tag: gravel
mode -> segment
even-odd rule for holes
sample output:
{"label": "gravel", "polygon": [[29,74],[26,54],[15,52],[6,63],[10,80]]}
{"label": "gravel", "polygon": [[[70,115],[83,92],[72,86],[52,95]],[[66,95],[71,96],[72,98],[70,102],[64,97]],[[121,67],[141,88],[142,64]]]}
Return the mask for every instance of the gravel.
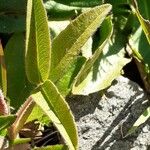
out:
{"label": "gravel", "polygon": [[142,88],[137,84],[124,77],[120,76],[112,83],[112,86],[107,89],[104,94],[96,93],[89,96],[74,96],[70,97],[68,101],[75,118],[77,124],[79,137],[79,150],[150,150],[150,120],[141,125],[134,133],[124,138],[127,132],[133,124],[142,113],[149,105],[149,102],[147,96],[144,92]]}

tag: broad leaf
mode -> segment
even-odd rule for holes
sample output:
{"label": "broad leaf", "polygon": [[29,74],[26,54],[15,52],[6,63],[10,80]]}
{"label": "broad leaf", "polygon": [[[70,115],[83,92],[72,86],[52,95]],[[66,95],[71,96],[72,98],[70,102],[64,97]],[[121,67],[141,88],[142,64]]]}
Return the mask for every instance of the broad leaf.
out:
{"label": "broad leaf", "polygon": [[26,73],[29,81],[34,84],[38,84],[45,81],[48,77],[49,76],[50,64],[50,38],[47,20],[46,13],[43,5],[42,0],[28,0],[27,9],[26,32],[26,48],[25,61]]}
{"label": "broad leaf", "polygon": [[10,126],[15,120],[16,116],[14,115],[9,115],[7,116],[0,116],[0,131]]}
{"label": "broad leaf", "polygon": [[139,27],[135,33],[130,37],[129,42],[129,48],[132,52],[133,53],[133,57],[137,58],[136,59],[136,61],[135,61],[141,76],[146,90],[148,92],[150,92],[150,58],[149,60],[150,52],[150,47],[148,41],[147,41],[143,31],[141,27]]}
{"label": "broad leaf", "polygon": [[[124,58],[124,51],[122,50],[117,52],[117,51],[109,48],[111,47],[109,44],[109,39],[112,33],[112,25],[110,19],[111,18],[107,18],[103,23],[100,29],[101,36],[100,34],[101,39],[99,43],[100,45],[90,59],[88,59],[84,66],[82,68],[77,77],[72,90],[73,94],[86,95],[99,91],[109,86],[114,79],[118,76],[119,76],[124,65],[129,62],[129,60]],[[103,54],[101,54],[101,53],[103,49]]]}
{"label": "broad leaf", "polygon": [[6,67],[5,62],[4,53],[1,41],[0,42],[0,85],[3,92],[6,97],[7,89],[7,78]]}
{"label": "broad leaf", "polygon": [[135,132],[136,129],[142,124],[147,121],[150,117],[150,108],[149,106],[137,120],[133,125],[129,131],[127,133],[125,137]]}
{"label": "broad leaf", "polygon": [[134,2],[133,5],[134,5],[133,10],[138,18],[139,21],[145,34],[147,39],[150,45],[150,21],[143,18],[138,9],[138,7],[136,1],[137,0],[132,1]]}
{"label": "broad leaf", "polygon": [[51,70],[52,68],[50,75],[50,79],[55,82],[63,76],[66,71],[66,70],[68,67],[79,53],[81,48],[88,39],[95,31],[98,28],[105,18],[110,11],[111,9],[111,5],[107,4],[106,4],[94,8],[82,14],[78,17],[66,28],[53,40],[52,45],[52,65]]}
{"label": "broad leaf", "polygon": [[38,105],[39,105],[51,120],[57,128],[65,141],[69,149],[73,150],[77,149],[78,145],[77,136],[77,132],[75,126],[74,120],[70,110],[67,104],[64,99],[60,94],[55,86],[52,82],[48,80],[42,85],[40,87],[41,92],[38,92],[31,95],[31,96],[37,104]]}
{"label": "broad leaf", "polygon": [[8,42],[5,48],[4,54],[5,54],[6,67],[7,71],[7,96],[11,99],[10,103],[13,107],[17,108],[24,102],[24,98],[22,97],[22,93],[25,93],[24,88],[25,90],[26,84],[26,79],[24,63],[24,51],[25,53],[24,35],[21,33],[17,33],[12,36]]}

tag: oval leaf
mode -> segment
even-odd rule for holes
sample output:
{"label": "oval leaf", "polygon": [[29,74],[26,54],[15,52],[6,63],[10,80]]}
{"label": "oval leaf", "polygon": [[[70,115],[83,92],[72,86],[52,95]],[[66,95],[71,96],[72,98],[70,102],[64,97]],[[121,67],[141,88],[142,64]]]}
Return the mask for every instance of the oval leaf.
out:
{"label": "oval leaf", "polygon": [[51,120],[59,131],[66,143],[70,150],[74,150],[77,149],[78,146],[77,133],[73,117],[71,112],[67,104],[64,99],[60,94],[55,86],[52,82],[48,80],[40,87],[41,91],[31,95],[31,96],[34,100],[41,108],[45,113]]}
{"label": "oval leaf", "polygon": [[47,20],[46,13],[43,5],[42,0],[28,0],[27,9],[27,14],[26,31],[27,29],[26,38],[26,48],[25,61],[26,73],[29,81],[34,84],[38,84],[44,81],[48,78],[49,74],[50,66],[50,38]]}
{"label": "oval leaf", "polygon": [[94,8],[82,14],[78,17],[66,28],[53,40],[52,45],[52,66],[51,70],[50,79],[54,82],[61,78],[66,71],[67,68],[72,62],[79,53],[81,48],[88,39],[100,25],[103,21],[112,8],[110,4],[106,4]]}

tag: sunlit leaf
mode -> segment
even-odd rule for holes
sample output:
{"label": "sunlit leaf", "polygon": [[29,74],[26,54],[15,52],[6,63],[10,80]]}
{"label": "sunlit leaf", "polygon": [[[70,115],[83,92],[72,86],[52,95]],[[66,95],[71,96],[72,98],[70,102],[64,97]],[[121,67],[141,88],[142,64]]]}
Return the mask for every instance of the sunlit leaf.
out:
{"label": "sunlit leaf", "polygon": [[149,43],[150,45],[150,21],[143,18],[139,11],[138,6],[136,0],[133,0],[133,7],[132,7],[134,12],[135,12],[136,15],[141,25],[144,32]]}
{"label": "sunlit leaf", "polygon": [[56,2],[61,3],[67,5],[73,6],[88,7],[96,6],[102,4],[102,0],[55,0]]}
{"label": "sunlit leaf", "polygon": [[130,129],[127,133],[125,137],[135,132],[135,131],[140,125],[144,123],[149,119],[150,115],[150,108],[149,106],[137,120]]}
{"label": "sunlit leaf", "polygon": [[8,135],[11,140],[14,140],[16,138],[19,131],[23,126],[27,119],[31,113],[34,106],[35,106],[35,102],[30,98],[28,98],[25,102],[20,108],[17,112],[17,114],[16,112],[17,117],[15,121],[10,127],[8,131]]}
{"label": "sunlit leaf", "polygon": [[34,148],[33,150],[68,150],[67,146],[63,145],[55,145],[51,146],[47,146],[38,148]]}
{"label": "sunlit leaf", "polygon": [[77,135],[77,133],[73,117],[69,108],[69,107],[62,96],[60,94],[55,86],[52,82],[48,80],[39,88],[41,91],[40,93],[40,91],[31,95],[31,96],[34,100],[41,108],[45,113],[51,120],[59,131],[68,147],[72,150],[76,150],[78,146]]}
{"label": "sunlit leaf", "polygon": [[56,85],[61,94],[65,97],[66,95],[67,97],[67,93],[68,95],[70,91],[71,92],[73,82],[74,82],[76,76],[80,70],[83,64],[85,63],[86,59],[87,58],[83,57],[79,56],[81,57],[77,57],[77,59],[75,59],[73,63],[68,67],[66,74],[64,74],[64,76],[59,80],[58,81],[57,83],[56,81]]}
{"label": "sunlit leaf", "polygon": [[48,78],[49,74],[50,66],[50,37],[49,32],[47,19],[45,10],[43,5],[42,0],[28,0],[27,9],[26,32],[26,46],[25,61],[26,73],[29,81],[34,84],[38,84],[44,81]]}
{"label": "sunlit leaf", "polygon": [[14,115],[10,115],[6,116],[0,116],[0,130],[2,130],[10,126],[15,120],[16,116]]}
{"label": "sunlit leaf", "polygon": [[[124,51],[117,52],[116,50],[110,49],[111,46],[108,41],[112,33],[112,24],[110,20],[110,18],[108,18],[108,19],[104,21],[100,29],[101,36],[101,39],[99,43],[100,45],[90,59],[88,59],[84,66],[82,68],[77,77],[72,90],[73,94],[86,95],[99,91],[109,86],[114,79],[121,74],[121,70],[124,65],[129,62],[129,60],[124,58]],[[100,53],[103,51],[103,54]]]}
{"label": "sunlit leaf", "polygon": [[111,10],[111,5],[107,4],[106,4],[94,8],[82,14],[78,17],[65,28],[53,41],[52,44],[52,69],[50,75],[50,79],[55,82],[62,77],[64,73],[65,73],[67,68],[72,62],[79,53],[81,48],[85,43],[88,39],[95,31],[100,25]]}
{"label": "sunlit leaf", "polygon": [[6,67],[5,62],[4,53],[1,41],[0,42],[0,70],[1,68],[0,73],[0,80],[1,88],[5,96],[6,96],[7,90],[7,78]]}

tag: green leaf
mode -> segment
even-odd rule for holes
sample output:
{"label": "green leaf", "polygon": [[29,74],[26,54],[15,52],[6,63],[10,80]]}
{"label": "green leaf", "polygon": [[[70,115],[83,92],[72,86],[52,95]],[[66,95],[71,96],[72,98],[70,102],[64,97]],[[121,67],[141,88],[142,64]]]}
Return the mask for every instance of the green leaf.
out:
{"label": "green leaf", "polygon": [[1,88],[5,96],[6,96],[7,90],[7,78],[6,67],[5,62],[4,53],[1,41],[0,42],[0,70],[1,68],[0,73],[0,82]]}
{"label": "green leaf", "polygon": [[126,135],[125,137],[133,133],[133,131],[134,133],[136,129],[142,124],[146,122],[146,120],[148,120],[150,116],[150,108],[149,106],[137,120],[129,130]]}
{"label": "green leaf", "polygon": [[82,14],[78,17],[69,25],[53,40],[52,45],[52,64],[50,76],[50,79],[55,82],[63,76],[66,71],[67,68],[72,62],[79,53],[81,48],[88,39],[95,31],[100,25],[111,10],[111,5],[107,4],[106,4],[94,8]]}
{"label": "green leaf", "polygon": [[49,32],[47,19],[45,10],[43,5],[42,0],[28,0],[27,8],[27,12],[26,33],[26,45],[25,64],[27,77],[30,82],[34,84],[40,84],[40,83],[45,81],[48,78],[50,69],[50,37]]}
{"label": "green leaf", "polygon": [[27,119],[31,113],[34,106],[35,106],[35,102],[29,97],[20,108],[17,112],[17,114],[16,112],[17,117],[15,121],[10,127],[8,131],[8,135],[11,141],[12,139],[12,142],[16,138],[19,131],[23,126]]}
{"label": "green leaf", "polygon": [[10,115],[6,116],[0,116],[0,131],[7,128],[8,127],[15,121],[16,117],[15,115]]}
{"label": "green leaf", "polygon": [[73,6],[85,7],[89,7],[96,6],[102,4],[102,0],[55,0],[55,2],[61,3],[66,5]]}
{"label": "green leaf", "polygon": [[[112,49],[110,49],[110,46],[108,40],[109,40],[112,33],[112,24],[110,18],[107,18],[102,24],[101,28],[100,29],[100,36],[101,38],[99,44],[100,45],[92,56],[88,59],[76,78],[74,85],[72,90],[73,94],[86,95],[99,91],[109,86],[114,79],[118,76],[120,75],[122,67],[127,63],[129,62],[129,60],[124,58],[124,51],[122,50],[116,53],[117,52]],[[103,51],[103,54],[100,53]]]}
{"label": "green leaf", "polygon": [[10,13],[10,12],[13,13],[11,12],[15,13],[16,12],[21,13],[25,12],[26,4],[26,0],[0,0],[0,14],[7,12]]}
{"label": "green leaf", "polygon": [[82,11],[86,9],[86,8],[77,7],[69,6],[58,3],[57,3],[54,1],[47,1],[44,5],[47,11],[47,13],[49,20],[67,20],[73,18],[74,18],[79,15]]}
{"label": "green leaf", "polygon": [[68,150],[67,146],[63,145],[55,145],[51,146],[47,146],[38,148],[34,148],[33,150]]}
{"label": "green leaf", "polygon": [[150,92],[150,58],[149,60],[150,52],[150,47],[148,42],[141,27],[139,27],[134,34],[130,37],[129,42],[129,48],[132,52],[133,53],[133,57],[136,58],[135,61],[139,71],[144,84],[145,88],[147,92]]}
{"label": "green leaf", "polygon": [[26,79],[24,63],[24,56],[25,48],[24,37],[23,33],[16,33],[11,37],[6,46],[4,51],[6,64],[7,76],[7,96],[11,99],[10,103],[14,108],[18,108],[24,101],[25,99],[21,96],[23,95],[21,94],[26,92],[24,90],[27,85],[26,84]]}
{"label": "green leaf", "polygon": [[83,64],[84,64],[86,60],[87,59],[81,56],[79,57],[76,58],[78,59],[75,59],[73,63],[68,67],[66,74],[64,74],[64,76],[59,80],[58,81],[57,83],[56,81],[56,85],[58,89],[63,96],[64,97],[66,97],[69,93],[71,90],[73,82],[74,81],[76,76],[80,70]]}
{"label": "green leaf", "polygon": [[27,119],[25,125],[27,123],[38,119],[39,122],[45,125],[45,124],[49,125],[50,122],[49,119],[43,111],[38,105],[35,105],[31,113]]}
{"label": "green leaf", "polygon": [[21,15],[0,15],[0,32],[3,33],[8,33],[21,32],[25,31],[25,16]]}
{"label": "green leaf", "polygon": [[34,100],[41,108],[47,115],[51,120],[59,131],[65,141],[65,142],[69,148],[69,149],[74,150],[76,150],[78,146],[77,135],[77,133],[73,117],[69,107],[62,96],[60,94],[55,86],[52,82],[48,80],[42,85],[40,87],[41,92],[38,92],[31,95],[31,96]]}
{"label": "green leaf", "polygon": [[149,43],[150,45],[150,21],[143,18],[138,9],[138,7],[136,1],[137,0],[134,0],[133,3],[134,7],[132,7],[132,8],[136,15],[141,25],[144,32]]}

